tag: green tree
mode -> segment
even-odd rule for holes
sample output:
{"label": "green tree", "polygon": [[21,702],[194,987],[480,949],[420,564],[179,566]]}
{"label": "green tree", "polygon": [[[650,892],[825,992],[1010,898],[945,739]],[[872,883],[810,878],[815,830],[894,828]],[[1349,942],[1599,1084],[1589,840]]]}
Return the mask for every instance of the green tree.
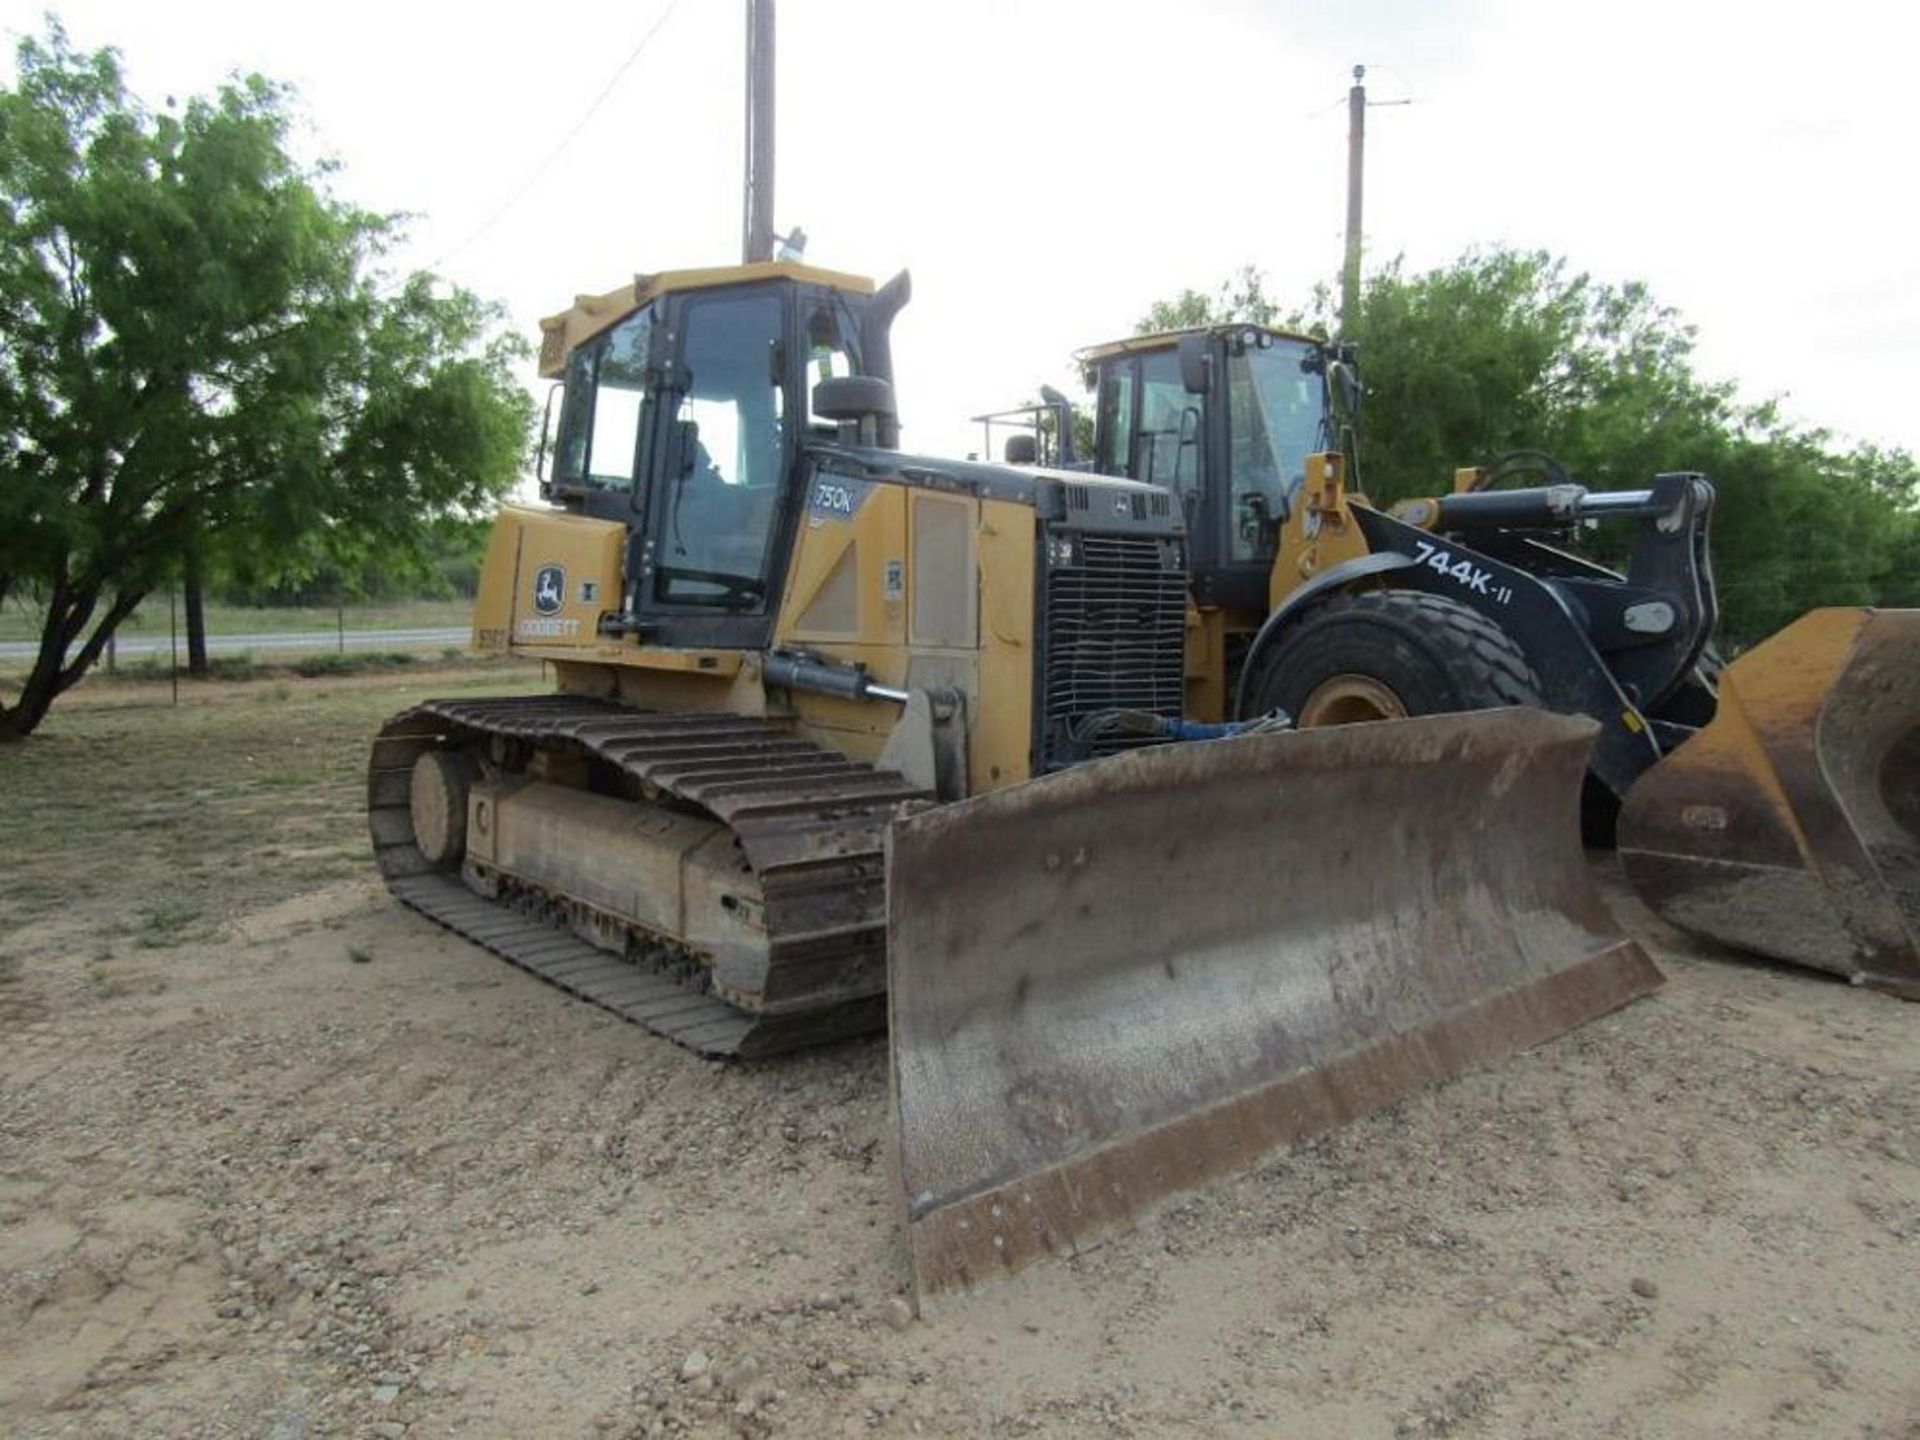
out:
{"label": "green tree", "polygon": [[[1388,501],[1446,486],[1454,469],[1515,448],[1542,448],[1564,459],[1597,489],[1639,485],[1668,458],[1723,432],[1731,420],[1731,387],[1704,384],[1692,372],[1693,332],[1640,285],[1606,286],[1544,252],[1473,251],[1451,266],[1409,276],[1397,261],[1368,277],[1351,337],[1359,343],[1367,396],[1360,455],[1362,474],[1373,498]],[[1294,322],[1317,327],[1331,323],[1331,302],[1323,290]]]}
{"label": "green tree", "polygon": [[1134,334],[1143,335],[1236,322],[1266,325],[1274,323],[1281,309],[1265,292],[1265,277],[1254,265],[1245,263],[1210,296],[1185,288],[1173,300],[1156,300],[1135,324]]}
{"label": "green tree", "polygon": [[24,596],[44,612],[37,660],[11,707],[0,709],[0,738],[30,734],[58,695],[82,678],[116,628],[151,590],[174,576],[198,536],[212,570],[284,579],[328,563],[349,567],[418,563],[435,518],[472,514],[512,483],[524,454],[532,407],[509,373],[524,347],[501,333],[497,309],[421,274],[383,295],[378,262],[396,237],[395,221],[342,203],[325,189],[325,168],[302,167],[287,151],[286,90],[254,75],[155,115],[126,92],[115,52],[78,53],[55,24],[44,39],[21,42],[14,89],[0,91],[0,601]]}
{"label": "green tree", "polygon": [[446,516],[428,523],[416,561],[403,568],[391,567],[380,556],[369,556],[365,563],[349,566],[322,556],[309,567],[293,571],[277,566],[263,572],[239,557],[225,567],[213,592],[222,603],[236,607],[327,606],[373,600],[470,597],[477,593],[479,574],[492,526],[491,517]]}

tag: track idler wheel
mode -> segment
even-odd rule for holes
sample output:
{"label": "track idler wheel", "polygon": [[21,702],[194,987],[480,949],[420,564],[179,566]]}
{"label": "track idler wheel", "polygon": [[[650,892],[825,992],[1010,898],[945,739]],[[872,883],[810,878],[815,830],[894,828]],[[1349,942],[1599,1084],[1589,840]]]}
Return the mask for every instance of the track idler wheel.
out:
{"label": "track idler wheel", "polygon": [[478,771],[474,759],[460,751],[437,749],[423,752],[413,764],[410,781],[409,802],[416,843],[423,857],[437,870],[457,870],[465,853],[470,786]]}

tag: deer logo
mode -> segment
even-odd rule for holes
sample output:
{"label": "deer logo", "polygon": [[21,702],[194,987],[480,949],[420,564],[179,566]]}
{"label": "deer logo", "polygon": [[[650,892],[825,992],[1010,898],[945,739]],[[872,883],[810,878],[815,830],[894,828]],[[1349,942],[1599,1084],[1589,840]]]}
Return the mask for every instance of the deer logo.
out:
{"label": "deer logo", "polygon": [[551,564],[539,568],[535,577],[533,596],[534,607],[540,615],[554,615],[564,606],[566,580],[564,567]]}

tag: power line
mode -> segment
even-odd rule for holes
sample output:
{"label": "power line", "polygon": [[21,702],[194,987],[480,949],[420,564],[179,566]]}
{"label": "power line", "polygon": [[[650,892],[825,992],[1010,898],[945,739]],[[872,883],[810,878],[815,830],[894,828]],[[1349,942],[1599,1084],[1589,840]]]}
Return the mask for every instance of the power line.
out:
{"label": "power line", "polygon": [[[1376,72],[1382,72],[1395,78],[1402,86],[1411,91],[1413,87],[1409,84],[1403,74],[1390,66],[1375,64],[1370,64],[1369,68]],[[1385,101],[1370,101],[1371,105],[1429,103],[1425,98],[1417,96],[1407,100]]]}
{"label": "power line", "polygon": [[463,251],[484,235],[519,203],[566,151],[571,144],[588,125],[678,7],[680,0],[669,0],[660,15],[636,43],[574,124],[527,177],[479,226],[427,268],[436,272],[450,259]]}

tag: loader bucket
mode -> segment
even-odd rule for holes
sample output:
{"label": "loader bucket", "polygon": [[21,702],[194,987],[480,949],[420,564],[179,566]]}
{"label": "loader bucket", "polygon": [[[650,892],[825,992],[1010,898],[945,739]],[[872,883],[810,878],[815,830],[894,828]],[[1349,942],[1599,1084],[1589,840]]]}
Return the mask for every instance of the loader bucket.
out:
{"label": "loader bucket", "polygon": [[1617,847],[1633,886],[1651,907],[1677,927],[1762,955],[1826,970],[1911,998],[1920,998],[1920,610],[1825,609],[1810,613],[1733,662],[1721,675],[1716,718],[1641,778],[1628,794],[1619,818]]}
{"label": "loader bucket", "polygon": [[1597,899],[1578,840],[1578,804],[1594,723],[1528,709],[1335,727],[1143,749],[900,821],[891,828],[887,886],[893,1113],[916,1295],[977,1282],[1049,1253],[1072,1252],[1160,1201],[1443,1078],[1551,1038],[1654,988],[1661,977]]}

